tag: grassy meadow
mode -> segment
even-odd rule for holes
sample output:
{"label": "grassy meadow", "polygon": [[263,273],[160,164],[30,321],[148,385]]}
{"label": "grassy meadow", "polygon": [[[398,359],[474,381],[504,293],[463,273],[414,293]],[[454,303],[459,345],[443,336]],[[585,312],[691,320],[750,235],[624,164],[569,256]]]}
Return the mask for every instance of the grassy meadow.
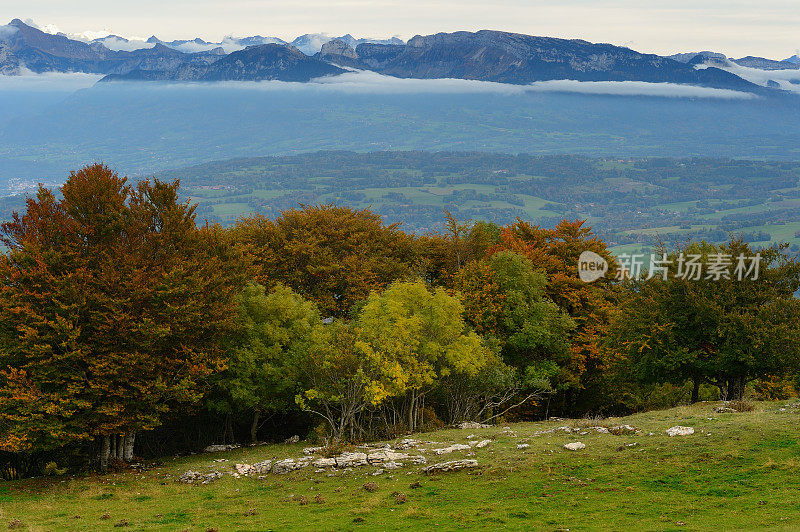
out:
{"label": "grassy meadow", "polygon": [[[797,530],[800,526],[800,436],[798,430],[799,402],[757,402],[752,412],[714,413],[715,402],[601,420],[555,420],[533,423],[504,424],[482,429],[446,429],[413,436],[417,439],[437,443],[422,445],[428,452],[411,449],[405,452],[427,456],[428,464],[466,458],[478,459],[479,468],[432,475],[423,474],[420,466],[407,461],[398,469],[375,476],[376,466],[318,472],[312,466],[284,475],[234,478],[235,463],[255,463],[266,459],[299,458],[308,443],[263,445],[224,452],[162,459],[144,470],[85,477],[53,477],[0,482],[0,524],[23,530],[329,530],[473,529],[542,530],[725,530],[744,529]],[[176,479],[189,469],[205,473],[216,470],[225,475],[207,484],[185,484]],[[493,440],[484,447],[438,456],[429,449],[477,440]],[[616,435],[586,429],[593,426],[611,427],[628,423],[639,432]],[[675,425],[694,427],[694,435],[669,437],[664,431]],[[562,445],[580,440],[587,448],[569,452]],[[564,426],[580,429],[578,433],[541,431]]]}

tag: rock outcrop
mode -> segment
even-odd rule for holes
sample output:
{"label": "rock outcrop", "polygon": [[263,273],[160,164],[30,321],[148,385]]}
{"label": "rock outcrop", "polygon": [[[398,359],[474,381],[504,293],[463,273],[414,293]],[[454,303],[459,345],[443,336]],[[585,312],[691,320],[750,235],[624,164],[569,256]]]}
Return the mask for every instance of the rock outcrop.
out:
{"label": "rock outcrop", "polygon": [[422,469],[422,473],[429,474],[443,472],[448,472],[478,467],[478,463],[477,460],[471,459],[466,459],[433,464]]}

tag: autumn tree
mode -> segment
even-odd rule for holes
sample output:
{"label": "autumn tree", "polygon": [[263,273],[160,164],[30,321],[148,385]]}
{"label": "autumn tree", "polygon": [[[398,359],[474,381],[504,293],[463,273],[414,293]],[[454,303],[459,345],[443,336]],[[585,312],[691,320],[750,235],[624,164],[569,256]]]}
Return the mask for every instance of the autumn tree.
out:
{"label": "autumn tree", "polygon": [[[583,221],[562,221],[553,229],[543,228],[518,220],[515,224],[503,228],[498,248],[517,252],[527,257],[535,269],[545,271],[547,278],[546,295],[573,319],[576,326],[571,338],[570,357],[565,374],[572,387],[578,389],[586,386],[588,381],[602,374],[609,368],[611,363],[601,345],[609,320],[609,315],[614,305],[614,280],[618,267],[615,259],[606,246]],[[592,283],[583,282],[578,276],[578,265],[580,254],[585,251],[592,251],[606,260],[610,266],[607,275]]]}
{"label": "autumn tree", "polygon": [[231,231],[232,237],[247,246],[256,266],[256,281],[269,288],[279,281],[302,296],[316,303],[324,315],[341,317],[347,314],[354,303],[365,300],[371,291],[382,289],[394,280],[403,278],[417,271],[417,251],[413,237],[401,231],[397,224],[385,226],[380,216],[368,210],[358,210],[330,205],[320,205],[288,210],[275,220],[257,216],[241,219]]}
{"label": "autumn tree", "polygon": [[249,411],[252,415],[250,434],[252,441],[257,441],[257,433],[262,413],[286,410],[292,407],[304,372],[308,353],[317,350],[316,340],[323,322],[315,305],[279,283],[269,294],[261,284],[249,283],[236,299],[237,304],[236,329],[225,341],[227,356],[227,369],[214,378],[216,394],[211,399],[212,407],[219,410],[231,411]]}
{"label": "autumn tree", "polygon": [[[785,254],[785,247],[775,246],[760,251],[759,269],[754,280],[751,261],[758,253],[740,239],[735,238],[725,245],[695,243],[666,254],[665,249],[659,254],[658,272],[652,270],[647,277],[631,280],[614,318],[608,343],[624,357],[620,362],[626,372],[640,382],[682,384],[688,380],[694,383],[692,400],[697,402],[700,383],[707,383],[719,387],[722,399],[741,399],[747,382],[772,376],[784,376],[796,371],[800,358],[800,302],[793,294],[800,288],[800,263]],[[745,276],[736,271],[741,263],[746,269]],[[695,266],[687,266],[689,258]]]}
{"label": "autumn tree", "polygon": [[372,392],[380,399],[394,397],[403,399],[393,412],[403,414],[404,420],[397,418],[397,422],[407,422],[407,428],[413,431],[417,427],[420,403],[442,377],[458,374],[472,377],[495,358],[476,333],[467,330],[463,317],[463,306],[457,298],[449,295],[441,288],[430,291],[423,282],[395,282],[382,293],[372,293],[358,317],[359,334],[356,349],[386,378],[378,381],[379,388]]}
{"label": "autumn tree", "polygon": [[534,270],[533,263],[525,257],[513,252],[501,251],[481,261],[473,261],[460,270],[456,277],[455,285],[464,302],[466,319],[478,333],[496,343],[505,362],[533,375],[540,375],[544,368],[554,368],[551,376],[554,383],[567,380],[568,376],[556,374],[568,370],[570,362],[570,334],[575,325],[567,313],[550,300],[546,294],[547,280],[546,274],[540,270]]}
{"label": "autumn tree", "polygon": [[427,280],[433,284],[439,286],[452,287],[454,277],[460,268],[472,261],[479,260],[487,256],[499,242],[501,229],[494,223],[485,221],[459,220],[450,211],[445,211],[445,221],[443,230],[422,235],[419,239],[420,258]]}
{"label": "autumn tree", "polygon": [[2,240],[9,251],[0,257],[0,317],[2,340],[0,359],[0,449],[14,451],[27,451],[59,447],[70,443],[100,440],[100,465],[104,468],[113,449],[118,458],[132,457],[135,432],[159,426],[165,413],[199,400],[205,379],[225,363],[219,342],[231,330],[232,298],[242,284],[241,264],[216,228],[196,228],[193,206],[177,201],[178,183],[141,181],[135,188],[104,165],[92,165],[71,174],[61,191],[62,199],[42,187],[27,203],[25,212],[2,225]]}
{"label": "autumn tree", "polygon": [[303,382],[306,388],[295,396],[296,403],[304,410],[322,417],[329,426],[332,440],[339,441],[348,436],[352,441],[360,432],[361,428],[358,423],[358,417],[366,411],[379,405],[386,397],[384,390],[390,385],[389,376],[375,360],[363,356],[356,347],[358,339],[358,329],[353,323],[338,320],[317,331],[315,338],[315,347],[305,353]]}

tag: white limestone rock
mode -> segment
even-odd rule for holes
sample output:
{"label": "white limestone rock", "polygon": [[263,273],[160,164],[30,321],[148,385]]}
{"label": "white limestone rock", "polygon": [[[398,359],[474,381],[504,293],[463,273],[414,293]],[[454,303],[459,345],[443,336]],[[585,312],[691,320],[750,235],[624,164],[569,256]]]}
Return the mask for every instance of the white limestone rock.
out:
{"label": "white limestone rock", "polygon": [[422,469],[422,473],[428,474],[440,472],[448,472],[471,468],[475,468],[479,466],[477,460],[471,459],[466,459],[464,460],[459,460],[440,463],[428,466]]}
{"label": "white limestone rock", "polygon": [[682,426],[674,426],[670,428],[665,432],[671,437],[678,436],[685,436],[694,434],[694,428],[690,427]]}

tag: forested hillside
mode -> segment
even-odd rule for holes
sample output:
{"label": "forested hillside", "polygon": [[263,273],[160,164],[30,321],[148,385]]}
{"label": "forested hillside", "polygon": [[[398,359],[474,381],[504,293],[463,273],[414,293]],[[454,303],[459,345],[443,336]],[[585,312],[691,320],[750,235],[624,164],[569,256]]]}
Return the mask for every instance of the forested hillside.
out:
{"label": "forested hillside", "polygon": [[[615,255],[585,220],[562,220],[548,228],[520,220],[511,223],[471,222],[444,211],[442,231],[417,234],[385,221],[375,212],[322,203],[303,205],[268,217],[256,213],[228,227],[198,222],[194,204],[179,199],[179,182],[154,179],[133,184],[101,164],[74,171],[57,193],[43,187],[3,226],[0,270],[0,472],[8,478],[59,471],[121,468],[138,457],[197,450],[208,444],[281,439],[299,433],[336,448],[349,442],[370,441],[467,421],[530,420],[553,415],[608,415],[710,399],[741,400],[748,394],[767,399],[791,396],[800,360],[800,263],[780,244],[756,250],[739,236],[720,244],[700,240],[658,250],[658,259],[639,272],[628,254]],[[566,160],[527,160],[528,168]],[[587,255],[599,274],[587,279]]]}

